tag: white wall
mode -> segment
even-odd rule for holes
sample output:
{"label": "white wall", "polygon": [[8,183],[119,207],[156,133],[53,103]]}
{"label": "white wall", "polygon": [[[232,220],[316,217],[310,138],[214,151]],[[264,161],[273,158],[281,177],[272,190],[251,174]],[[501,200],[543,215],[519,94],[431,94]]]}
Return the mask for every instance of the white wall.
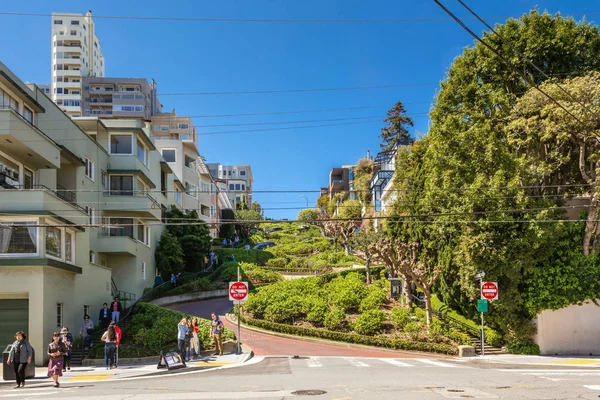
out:
{"label": "white wall", "polygon": [[537,333],[534,341],[540,346],[541,354],[546,355],[600,355],[600,307],[590,302],[581,306],[573,305],[556,311],[548,310],[542,312],[537,318]]}

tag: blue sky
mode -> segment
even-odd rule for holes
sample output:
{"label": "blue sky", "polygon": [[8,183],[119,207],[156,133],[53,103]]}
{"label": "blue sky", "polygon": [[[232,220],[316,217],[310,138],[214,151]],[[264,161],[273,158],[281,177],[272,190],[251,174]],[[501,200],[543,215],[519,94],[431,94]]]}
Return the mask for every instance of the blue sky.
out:
{"label": "blue sky", "polygon": [[[179,115],[201,115],[259,113],[373,106],[360,109],[278,115],[196,118],[200,150],[209,162],[219,161],[226,164],[250,164],[253,168],[255,197],[263,206],[268,217],[293,219],[306,202],[301,193],[259,193],[263,191],[317,190],[326,184],[331,167],[354,163],[370,150],[372,154],[379,150],[379,133],[386,110],[399,100],[405,103],[409,114],[415,116],[415,135],[427,133],[427,113],[438,87],[453,59],[474,40],[454,22],[447,20],[429,20],[386,23],[290,23],[198,22],[96,19],[96,27],[105,58],[107,76],[154,78],[158,83],[160,99],[166,111],[174,107]],[[0,11],[32,13],[70,12],[84,13],[90,8],[94,15],[131,15],[135,16],[312,19],[369,19],[415,17],[438,18],[446,16],[432,0],[396,1],[391,0],[219,1],[145,1],[143,8],[130,1],[25,1],[2,4]],[[50,17],[0,16],[0,24],[5,35],[0,50],[0,59],[23,80],[42,84],[50,81]],[[537,6],[550,12],[595,14],[587,18],[592,21],[600,15],[600,5],[590,1],[535,1],[517,0],[478,2],[470,0],[469,5],[490,23],[503,22],[506,16],[518,16]],[[256,94],[183,96],[163,93],[287,90],[396,85],[423,84],[414,86],[346,91],[299,92]],[[297,124],[233,126],[224,125],[286,122],[307,120],[337,120]],[[328,127],[228,133],[232,131],[342,124]],[[467,15],[454,0],[444,0],[461,17]],[[306,192],[310,206],[314,204],[319,193]],[[479,33],[483,28],[472,20],[468,23]]]}

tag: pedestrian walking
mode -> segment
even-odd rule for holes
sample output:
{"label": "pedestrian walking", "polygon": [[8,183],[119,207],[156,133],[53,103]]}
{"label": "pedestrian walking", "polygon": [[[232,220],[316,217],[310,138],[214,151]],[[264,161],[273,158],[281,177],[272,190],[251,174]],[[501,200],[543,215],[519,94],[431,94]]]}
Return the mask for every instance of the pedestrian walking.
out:
{"label": "pedestrian walking", "polygon": [[234,241],[234,246],[236,246],[237,247],[239,243],[239,236],[236,235]]}
{"label": "pedestrian walking", "polygon": [[193,332],[192,319],[188,317],[186,324],[188,329],[186,334],[185,345],[186,359],[191,361],[193,354],[192,344]]}
{"label": "pedestrian walking", "polygon": [[13,388],[25,387],[25,370],[27,365],[31,363],[32,360],[33,350],[27,339],[26,335],[22,330],[15,333],[15,340],[13,343],[7,359],[7,365],[13,364],[17,385]]}
{"label": "pedestrian walking", "polygon": [[93,345],[91,337],[91,334],[93,334],[94,328],[94,324],[89,315],[85,314],[84,319],[80,332],[80,336],[83,338],[83,342],[84,350],[87,350]]}
{"label": "pedestrian walking", "polygon": [[176,286],[176,277],[174,273],[172,273],[171,276],[171,280],[170,280],[172,285],[175,286]]}
{"label": "pedestrian walking", "polygon": [[191,329],[192,335],[191,342],[191,346],[194,353],[194,357],[197,358],[200,356],[200,343],[198,334],[199,330],[198,326],[198,322],[197,318],[193,318],[191,323],[192,327]]}
{"label": "pedestrian walking", "polygon": [[119,302],[119,297],[115,297],[113,302],[111,303],[112,317],[112,321],[119,323],[120,315],[122,311],[122,306],[120,300]]}
{"label": "pedestrian walking", "polygon": [[71,362],[72,346],[74,341],[72,335],[69,331],[68,326],[63,326],[60,332],[61,336],[61,339],[67,350],[64,356],[63,369],[63,373],[68,369],[70,372]]}
{"label": "pedestrian walking", "polygon": [[103,335],[101,339],[105,344],[104,354],[106,369],[112,369],[114,364],[114,359],[116,348],[116,344],[117,338],[115,330],[114,325],[109,325],[108,329]]}
{"label": "pedestrian walking", "polygon": [[185,361],[185,351],[186,349],[185,344],[186,338],[188,331],[187,322],[186,318],[182,318],[178,325],[178,349],[181,356],[184,361]]}
{"label": "pedestrian walking", "polygon": [[119,348],[122,338],[122,331],[120,327],[114,322],[110,322],[112,323],[110,325],[114,326],[116,337],[116,345],[115,360],[114,365],[116,369],[118,366]]}
{"label": "pedestrian walking", "polygon": [[223,355],[222,338],[222,333],[224,329],[223,323],[215,313],[212,313],[211,318],[212,319],[211,324],[211,328],[210,336],[213,338],[216,350],[215,355]]}
{"label": "pedestrian walking", "polygon": [[59,377],[62,376],[62,371],[64,358],[63,357],[67,350],[62,340],[59,332],[54,332],[52,338],[52,342],[48,346],[47,355],[50,357],[48,367],[48,377],[52,377],[54,383],[54,387],[58,388],[60,386],[59,381]]}
{"label": "pedestrian walking", "polygon": [[100,309],[98,318],[99,324],[103,329],[106,329],[110,323],[112,318],[111,312],[108,307],[108,303],[103,303],[103,305],[102,309]]}

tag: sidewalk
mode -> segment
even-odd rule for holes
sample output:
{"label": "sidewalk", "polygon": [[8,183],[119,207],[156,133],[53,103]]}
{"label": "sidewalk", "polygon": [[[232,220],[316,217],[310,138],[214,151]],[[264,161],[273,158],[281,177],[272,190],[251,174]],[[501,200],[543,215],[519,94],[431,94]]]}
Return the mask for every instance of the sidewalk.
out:
{"label": "sidewalk", "polygon": [[484,365],[488,365],[501,366],[507,368],[513,367],[518,368],[522,368],[525,366],[534,368],[557,367],[564,367],[596,369],[600,368],[600,357],[594,356],[589,357],[579,356],[536,356],[520,355],[504,354],[502,355],[481,356],[468,358],[461,358],[460,362],[476,363]]}
{"label": "sidewalk", "polygon": [[[61,385],[70,383],[95,382],[117,380],[130,380],[155,375],[185,373],[209,369],[216,369],[237,367],[248,361],[253,355],[252,350],[245,346],[242,346],[242,354],[228,353],[222,356],[206,355],[201,356],[198,360],[190,361],[186,363],[187,367],[170,371],[165,368],[157,369],[159,357],[156,357],[156,362],[150,363],[133,365],[119,364],[118,368],[108,370],[103,366],[100,367],[96,366],[86,367],[82,366],[72,367],[70,371],[64,372],[62,377],[59,380]],[[47,367],[36,367],[36,378],[26,379],[26,387],[30,387],[48,386],[52,384],[52,379],[47,376]],[[15,381],[5,381],[0,378],[0,388],[4,389],[15,385]],[[2,376],[2,366],[0,363],[0,376]]]}

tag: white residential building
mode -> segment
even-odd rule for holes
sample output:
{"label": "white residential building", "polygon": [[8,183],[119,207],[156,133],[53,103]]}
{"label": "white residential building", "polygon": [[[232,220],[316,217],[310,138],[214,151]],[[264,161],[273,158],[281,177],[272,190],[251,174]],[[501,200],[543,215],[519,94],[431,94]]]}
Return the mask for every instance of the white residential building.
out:
{"label": "white residential building", "polygon": [[50,97],[70,117],[81,117],[82,93],[82,80],[86,77],[105,77],[105,61],[101,51],[100,41],[97,37],[91,11],[88,11],[85,16],[80,14],[58,13],[52,13],[51,32],[51,73],[52,77]]}
{"label": "white residential building", "polygon": [[236,209],[238,205],[244,198],[248,207],[250,207],[252,203],[252,190],[253,178],[250,165],[245,164],[235,165],[222,165],[219,163],[208,163],[207,165],[213,178],[219,180],[220,182],[219,188],[227,192],[227,195],[234,209]]}

